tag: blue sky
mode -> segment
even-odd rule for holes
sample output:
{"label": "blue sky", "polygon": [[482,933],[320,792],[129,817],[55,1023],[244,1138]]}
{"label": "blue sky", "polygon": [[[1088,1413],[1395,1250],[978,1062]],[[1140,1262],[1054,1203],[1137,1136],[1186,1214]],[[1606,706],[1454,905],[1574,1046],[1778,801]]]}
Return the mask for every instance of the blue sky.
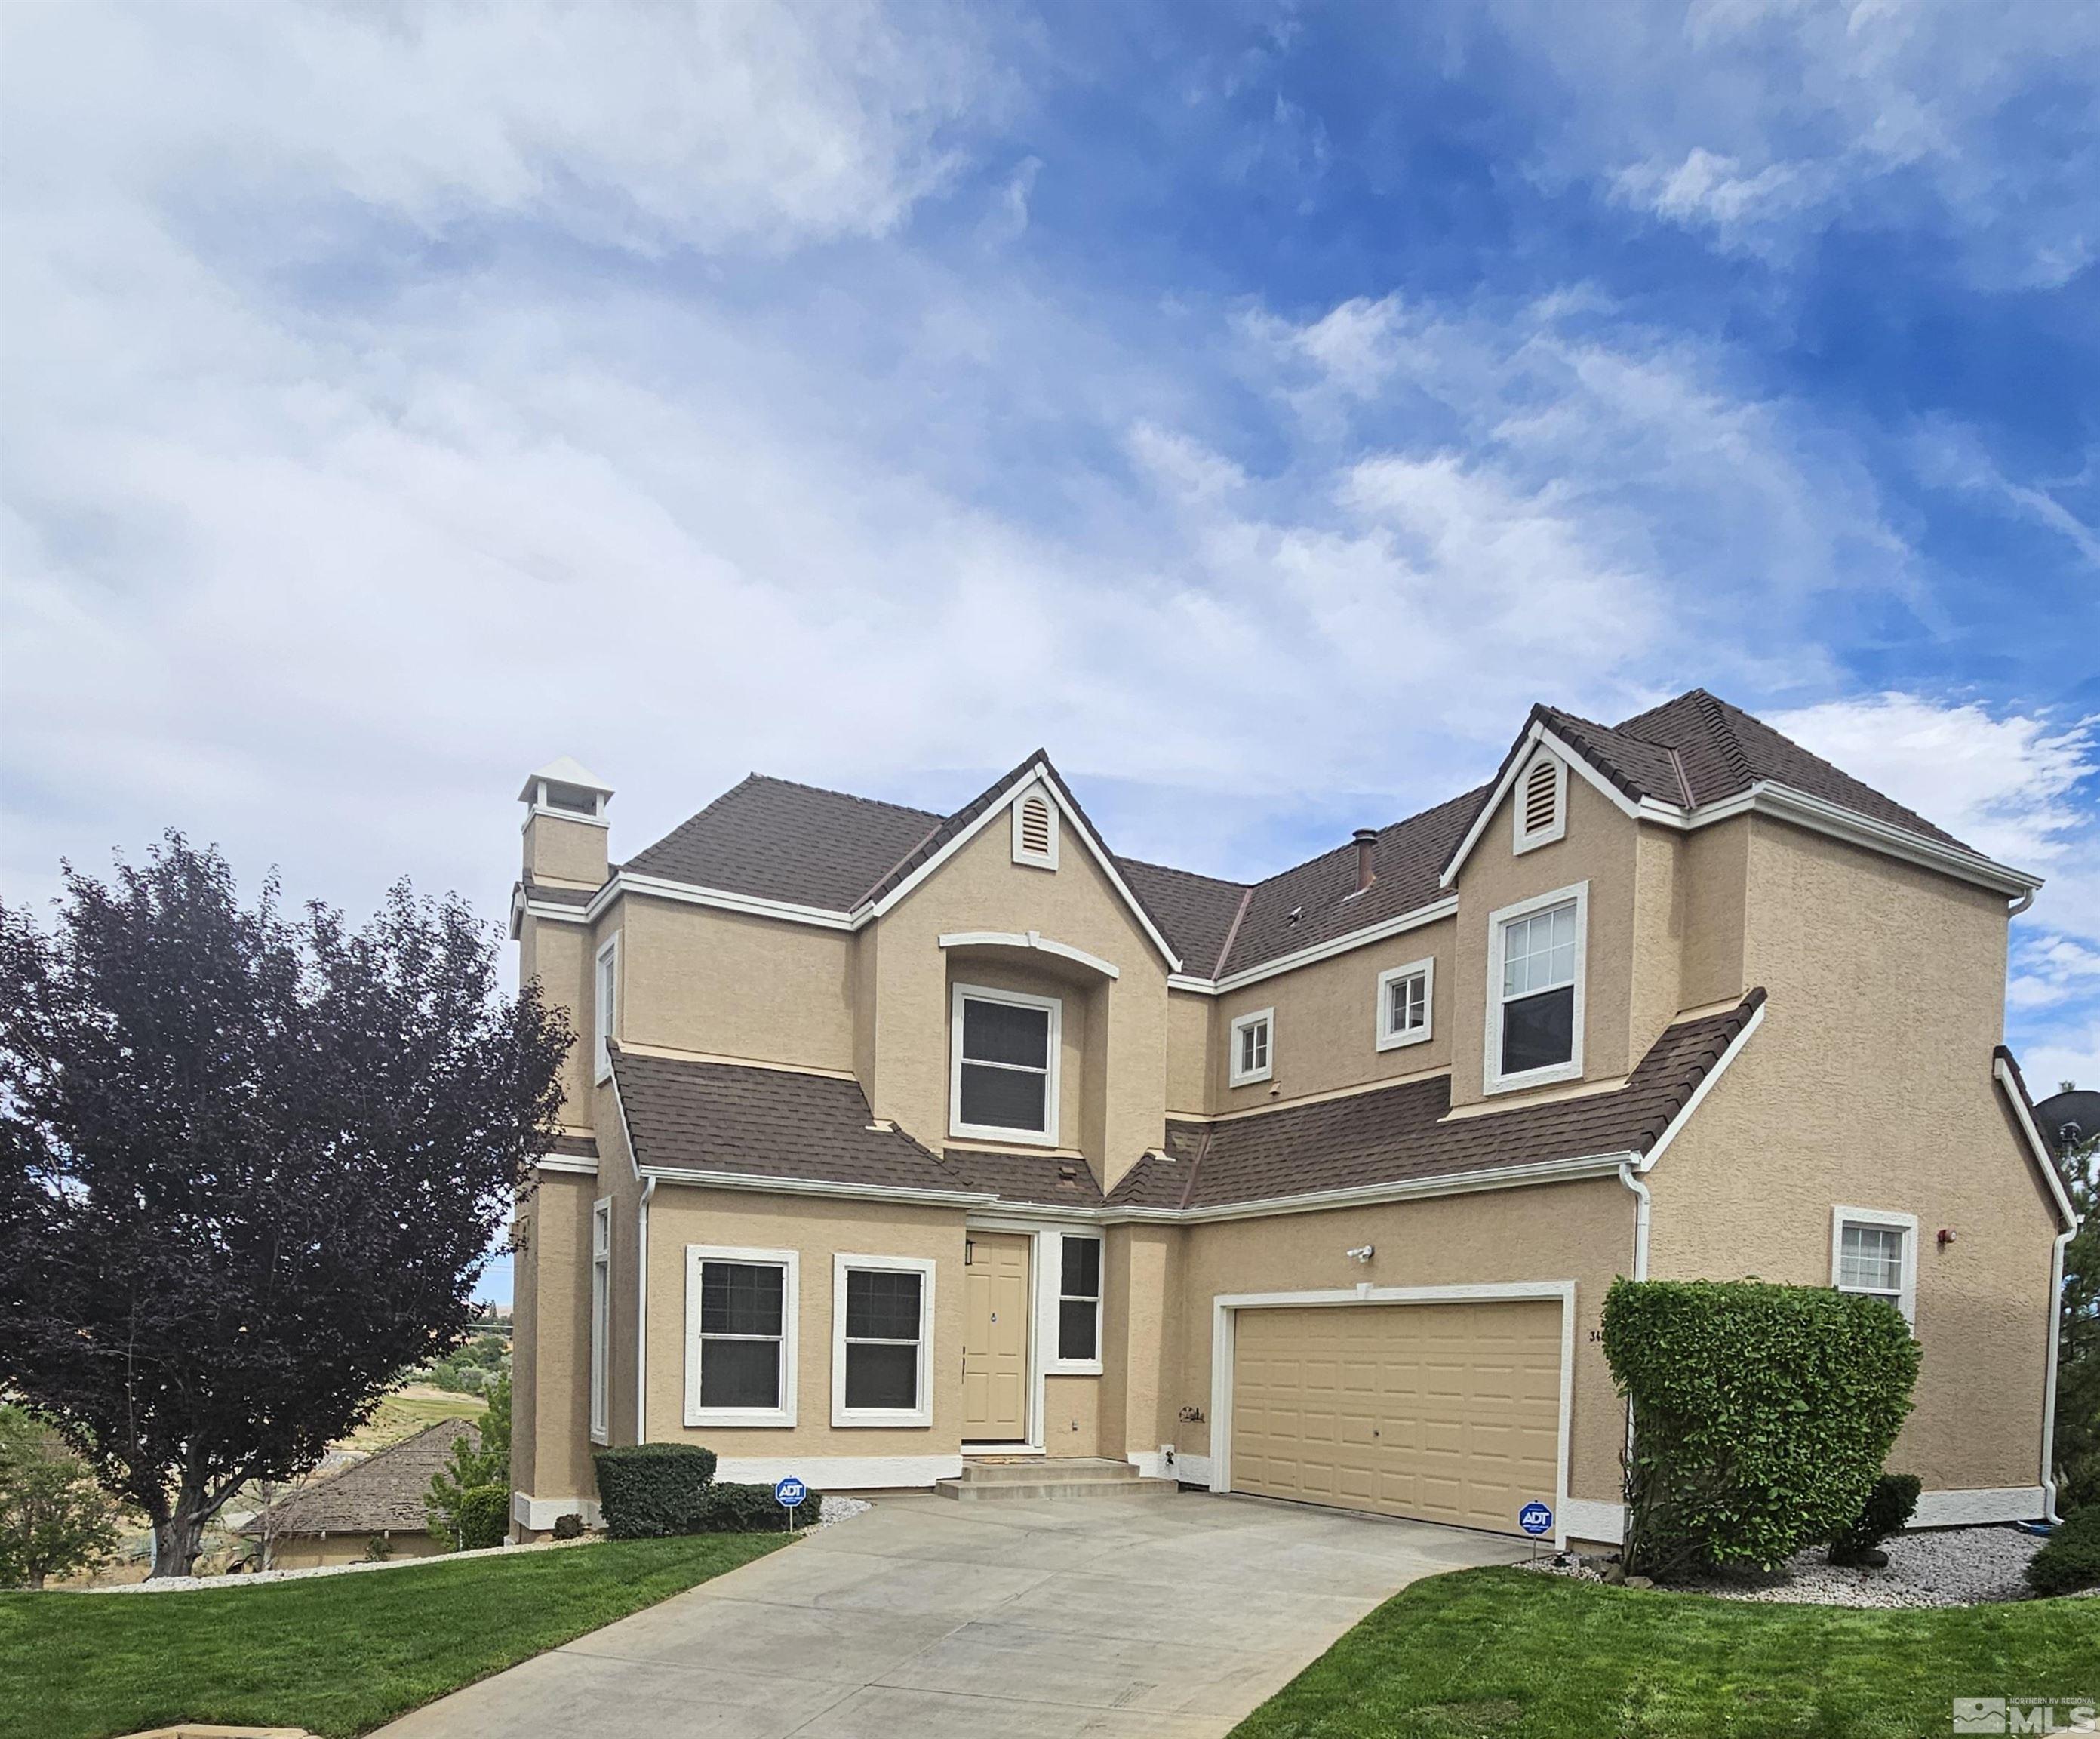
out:
{"label": "blue sky", "polygon": [[2100,8],[2036,4],[1531,6],[1379,7],[11,7],[0,18],[1,272],[0,871],[10,899],[45,898],[61,855],[91,866],[174,823],[355,911],[399,873],[502,911],[523,772],[569,752],[616,785],[615,852],[631,853],[750,768],[942,807],[1044,743],[1124,850],[1226,874],[1257,874],[1456,791],[1490,770],[1534,698],[1610,719],[1697,682],[1753,708],[2050,886],[2016,927],[2008,1031],[2039,1082],[2100,1076]]}

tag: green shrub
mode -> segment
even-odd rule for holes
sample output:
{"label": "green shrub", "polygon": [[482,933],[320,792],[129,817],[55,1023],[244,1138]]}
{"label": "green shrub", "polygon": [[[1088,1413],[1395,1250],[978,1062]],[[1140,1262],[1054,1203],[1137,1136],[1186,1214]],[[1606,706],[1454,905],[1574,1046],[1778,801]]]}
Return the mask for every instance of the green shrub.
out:
{"label": "green shrub", "polygon": [[460,1503],[458,1525],[460,1549],[470,1551],[503,1545],[510,1522],[510,1494],[507,1485],[488,1485],[472,1487],[463,1494]]}
{"label": "green shrub", "polygon": [[1743,1282],[1618,1281],[1609,1290],[1603,1316],[1603,1349],[1633,1411],[1634,1439],[1626,1471],[1627,1569],[1664,1579],[1698,1566],[1733,1565],[1773,1568],[1808,1543],[1831,1540],[1859,1518],[1910,1404],[1921,1351],[1899,1312],[1885,1300],[1826,1289]]}
{"label": "green shrub", "polygon": [[597,1450],[593,1457],[602,1514],[607,1534],[613,1538],[656,1538],[701,1531],[696,1519],[717,1463],[713,1451],[694,1445],[651,1443]]}
{"label": "green shrub", "polygon": [[2100,1586],[2100,1507],[2089,1506],[2073,1513],[2054,1528],[2045,1544],[2028,1563],[2026,1573],[2030,1586],[2040,1595],[2058,1595]]}
{"label": "green shrub", "polygon": [[[776,1501],[773,1485],[717,1483],[709,1487],[699,1509],[696,1531],[714,1533],[779,1532],[788,1528],[788,1511]],[[813,1525],[821,1512],[822,1496],[813,1489],[795,1513],[796,1528]]]}
{"label": "green shrub", "polygon": [[1886,1538],[1903,1530],[1914,1514],[1922,1485],[1918,1476],[1883,1474],[1877,1479],[1858,1516],[1830,1541],[1829,1556],[1833,1564],[1858,1565]]}
{"label": "green shrub", "polygon": [[557,1517],[551,1530],[552,1537],[558,1540],[570,1540],[580,1538],[585,1530],[582,1515],[576,1512],[567,1512]]}

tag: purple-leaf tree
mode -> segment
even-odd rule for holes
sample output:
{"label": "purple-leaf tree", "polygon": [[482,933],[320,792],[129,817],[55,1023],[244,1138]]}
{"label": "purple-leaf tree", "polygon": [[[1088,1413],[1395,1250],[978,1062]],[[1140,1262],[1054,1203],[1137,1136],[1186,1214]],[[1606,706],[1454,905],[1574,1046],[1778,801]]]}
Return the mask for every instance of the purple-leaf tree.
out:
{"label": "purple-leaf tree", "polygon": [[86,1458],[105,1487],[152,1518],[157,1576],[192,1574],[207,1522],[245,1481],[294,1477],[364,1418],[404,1368],[450,1349],[470,1322],[470,1293],[534,1157],[551,1145],[568,1024],[529,984],[514,999],[497,991],[496,938],[456,896],[435,903],[398,886],[362,930],[320,905],[288,918],[274,879],[245,907],[224,858],[171,832],[141,867],[119,864],[109,885],[68,870],[55,928],[0,906],[0,1387],[42,1410]]}

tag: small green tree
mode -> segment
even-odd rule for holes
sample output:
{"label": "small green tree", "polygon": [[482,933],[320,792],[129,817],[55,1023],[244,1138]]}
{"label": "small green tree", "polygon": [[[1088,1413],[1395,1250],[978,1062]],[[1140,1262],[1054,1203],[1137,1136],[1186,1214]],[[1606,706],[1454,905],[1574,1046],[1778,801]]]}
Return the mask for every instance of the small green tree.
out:
{"label": "small green tree", "polygon": [[[2082,1224],[2066,1248],[2060,1311],[2058,1404],[2054,1446],[2058,1507],[2063,1514],[2100,1503],[2100,1132],[2096,1132],[2062,1154],[2067,1192]],[[2062,1090],[2073,1091],[2074,1083],[2064,1082]]]}
{"label": "small green tree", "polygon": [[488,1404],[485,1415],[477,1422],[478,1440],[463,1434],[454,1442],[447,1466],[435,1476],[426,1503],[431,1535],[458,1548],[462,1545],[470,1509],[479,1515],[479,1507],[468,1503],[470,1494],[494,1485],[509,1491],[511,1428],[511,1379],[507,1372],[497,1377],[488,1388]]}
{"label": "small green tree", "polygon": [[59,1434],[20,1407],[0,1405],[0,1587],[42,1588],[47,1577],[99,1565],[113,1551],[118,1536],[114,1512],[86,1465],[67,1448]]}

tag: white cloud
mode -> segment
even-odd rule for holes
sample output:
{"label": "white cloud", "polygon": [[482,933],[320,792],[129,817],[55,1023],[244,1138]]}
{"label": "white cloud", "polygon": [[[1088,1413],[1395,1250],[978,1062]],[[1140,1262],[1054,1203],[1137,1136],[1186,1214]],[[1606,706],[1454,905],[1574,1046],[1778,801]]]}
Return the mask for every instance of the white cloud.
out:
{"label": "white cloud", "polygon": [[1833,701],[1772,716],[1774,726],[2000,861],[2041,870],[2067,855],[2072,840],[2094,822],[2090,802],[2076,793],[2080,782],[2100,773],[2100,736],[2092,719],[2062,725],[2018,712],[1996,717],[1979,703],[1944,704],[1917,695],[1891,692],[1864,699]]}
{"label": "white cloud", "polygon": [[1835,219],[1930,224],[1951,232],[1970,272],[1989,283],[2056,287],[2089,263],[2100,242],[2100,160],[2091,128],[2091,66],[2100,51],[2100,10],[2032,0],[1855,0],[1830,6],[1789,0],[1710,0],[1688,7],[1665,0],[1617,7],[1604,29],[1588,9],[1506,0],[1496,8],[1513,47],[1545,61],[1559,80],[1568,110],[1534,168],[1549,183],[1592,179],[1670,221],[1708,229],[1726,246],[1783,250]]}

